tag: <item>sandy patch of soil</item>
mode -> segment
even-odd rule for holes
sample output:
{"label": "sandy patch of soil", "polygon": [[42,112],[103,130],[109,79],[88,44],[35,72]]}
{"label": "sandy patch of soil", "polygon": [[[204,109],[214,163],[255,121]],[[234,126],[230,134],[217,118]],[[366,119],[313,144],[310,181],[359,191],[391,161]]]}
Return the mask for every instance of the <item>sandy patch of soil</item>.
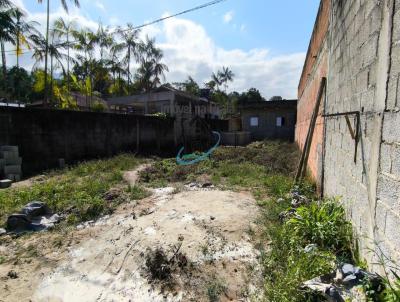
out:
{"label": "sandy patch of soil", "polygon": [[[59,234],[55,232],[38,234],[16,240],[8,239],[0,245],[0,255],[9,255],[21,250],[31,254],[30,247],[34,247],[36,255],[29,257],[18,256],[15,262],[0,265],[0,301],[176,301],[245,301],[260,288],[261,272],[258,260],[259,256],[258,251],[253,247],[248,230],[257,228],[254,223],[259,211],[251,194],[209,189],[192,189],[175,194],[175,188],[154,189],[152,196],[137,203],[123,205],[111,216],[78,226],[75,230]],[[161,251],[165,259],[149,265],[149,260],[157,251]],[[17,272],[18,278],[14,279],[6,275],[11,271]],[[154,271],[161,272],[162,277],[158,278]],[[135,182],[138,177],[131,175]]]}

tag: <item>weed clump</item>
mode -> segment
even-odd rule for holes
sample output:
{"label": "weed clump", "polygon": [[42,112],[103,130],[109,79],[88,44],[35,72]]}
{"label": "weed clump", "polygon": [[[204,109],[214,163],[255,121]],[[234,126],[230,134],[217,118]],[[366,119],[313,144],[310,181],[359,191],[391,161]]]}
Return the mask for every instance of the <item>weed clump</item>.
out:
{"label": "weed clump", "polygon": [[[266,235],[270,242],[270,250],[264,254],[263,261],[265,280],[265,295],[269,301],[307,301],[306,292],[301,290],[302,283],[315,277],[332,273],[339,262],[353,262],[352,245],[352,232],[351,225],[345,218],[345,213],[341,204],[335,200],[314,201],[314,195],[309,186],[299,188],[310,202],[293,209],[291,200],[292,194],[287,194],[285,198],[273,198],[264,204],[265,210],[264,222],[266,231]],[[284,211],[291,212],[290,216],[283,220],[278,215]],[[287,211],[288,207],[292,210]]]}
{"label": "weed clump", "polygon": [[128,154],[122,154],[110,159],[89,161],[61,171],[50,172],[39,182],[35,182],[31,187],[14,189],[13,188],[0,191],[0,220],[5,221],[6,215],[19,210],[23,206],[33,200],[39,200],[46,203],[53,211],[67,216],[66,222],[74,224],[94,219],[102,215],[111,213],[117,204],[121,202],[121,192],[109,190],[122,181],[122,172],[128,169],[132,169],[138,165],[140,161],[135,156]]}
{"label": "weed clump", "polygon": [[[173,275],[187,268],[189,264],[188,260],[185,254],[180,251],[181,244],[172,251],[168,253],[161,248],[158,248],[154,250],[148,250],[145,263],[145,268],[148,274],[150,282],[151,281],[161,282],[163,285],[172,286],[174,285]],[[172,252],[172,256],[170,255]]]}

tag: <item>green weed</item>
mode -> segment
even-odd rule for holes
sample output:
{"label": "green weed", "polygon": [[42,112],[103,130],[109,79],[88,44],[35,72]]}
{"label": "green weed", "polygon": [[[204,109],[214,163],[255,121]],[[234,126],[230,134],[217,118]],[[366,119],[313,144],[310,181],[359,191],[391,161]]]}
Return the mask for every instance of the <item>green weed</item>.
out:
{"label": "green weed", "polygon": [[339,205],[337,201],[331,200],[323,202],[313,202],[309,205],[298,208],[295,216],[285,223],[286,232],[290,234],[290,244],[293,246],[305,246],[308,244],[317,244],[317,246],[325,250],[332,250],[338,254],[344,254],[348,257],[351,257],[350,251],[352,244],[351,242],[352,234],[351,224],[346,219],[344,208]]}
{"label": "green weed", "polygon": [[129,169],[132,169],[138,165],[140,161],[134,156],[129,154],[122,154],[106,160],[96,160],[82,163],[70,168],[60,171],[52,172],[48,174],[43,182],[34,183],[31,187],[26,188],[10,189],[0,191],[0,220],[4,221],[8,214],[19,211],[22,206],[32,201],[44,201],[54,211],[58,213],[69,212],[68,222],[74,224],[79,222],[93,219],[103,214],[110,214],[117,203],[105,201],[103,197],[106,192],[115,185],[122,181],[122,172]]}
{"label": "green weed", "polygon": [[222,281],[215,278],[214,277],[212,281],[208,283],[207,288],[207,295],[210,302],[216,302],[220,301],[220,297],[224,292],[226,288],[226,287]]}
{"label": "green weed", "polygon": [[[332,272],[335,268],[338,261],[344,259],[351,261],[351,249],[352,245],[351,226],[345,219],[344,210],[338,202],[331,200],[320,202],[313,202],[297,209],[295,214],[289,220],[282,222],[279,218],[279,214],[290,207],[290,197],[277,202],[276,197],[264,203],[264,224],[267,238],[270,242],[269,250],[263,254],[263,261],[265,280],[265,294],[268,301],[307,301],[306,293],[299,289],[302,283],[312,278]],[[306,192],[310,198],[314,197],[314,193],[310,190],[310,186],[306,185],[301,188],[302,193]],[[305,247],[313,247],[308,249]]]}
{"label": "green weed", "polygon": [[149,196],[150,195],[148,191],[144,188],[140,186],[136,186],[129,186],[127,190],[130,195],[129,195],[131,200],[140,200],[145,198]]}

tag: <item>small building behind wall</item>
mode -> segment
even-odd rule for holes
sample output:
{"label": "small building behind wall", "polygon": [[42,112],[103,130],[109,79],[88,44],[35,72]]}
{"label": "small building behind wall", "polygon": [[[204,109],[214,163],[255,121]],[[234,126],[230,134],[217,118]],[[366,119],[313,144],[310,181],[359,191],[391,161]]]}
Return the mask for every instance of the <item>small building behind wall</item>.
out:
{"label": "small building behind wall", "polygon": [[254,141],[268,139],[277,139],[293,141],[296,122],[297,100],[279,100],[273,101],[250,102],[238,105],[242,121],[242,130],[251,133],[251,140]]}
{"label": "small building behind wall", "polygon": [[189,94],[167,86],[162,86],[149,93],[140,94],[128,96],[111,98],[107,100],[109,108],[113,112],[118,112],[132,114],[137,114],[141,115],[146,114],[164,113],[172,117],[178,116],[187,117],[199,116],[198,117],[214,119],[219,118],[220,114],[220,108],[214,103],[205,98],[203,98]]}

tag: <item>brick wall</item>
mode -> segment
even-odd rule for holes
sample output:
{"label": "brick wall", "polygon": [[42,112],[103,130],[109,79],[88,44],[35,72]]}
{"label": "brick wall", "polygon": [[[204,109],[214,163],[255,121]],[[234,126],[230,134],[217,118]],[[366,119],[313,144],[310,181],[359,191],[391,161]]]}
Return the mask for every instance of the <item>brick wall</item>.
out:
{"label": "brick wall", "polygon": [[[326,38],[329,24],[329,16],[330,0],[323,0],[321,2],[314,29],[311,39],[298,90],[298,98],[297,119],[295,139],[300,148],[303,149],[307,135],[311,119],[314,109],[319,88],[322,78],[327,76],[327,61],[328,55],[327,42]],[[319,186],[321,182],[322,163],[323,131],[324,127],[322,118],[323,106],[321,106],[319,115],[314,132],[308,163],[308,167],[312,176],[316,181]]]}
{"label": "brick wall", "polygon": [[[325,171],[324,187],[327,196],[341,196],[359,239],[362,255],[372,264],[376,260],[370,250],[384,251],[386,255],[399,261],[400,239],[400,175],[399,171],[400,155],[400,115],[398,106],[399,102],[400,48],[399,37],[400,19],[399,14],[400,0],[386,0],[382,1],[368,0],[333,1],[332,8],[333,16],[328,38],[329,56],[327,97],[325,110],[329,114],[359,111],[361,118],[360,131],[361,135],[356,156],[357,161],[354,163],[355,143],[351,136],[343,116],[326,118],[325,157],[324,167]],[[351,123],[355,129],[355,116],[351,115]]]}

